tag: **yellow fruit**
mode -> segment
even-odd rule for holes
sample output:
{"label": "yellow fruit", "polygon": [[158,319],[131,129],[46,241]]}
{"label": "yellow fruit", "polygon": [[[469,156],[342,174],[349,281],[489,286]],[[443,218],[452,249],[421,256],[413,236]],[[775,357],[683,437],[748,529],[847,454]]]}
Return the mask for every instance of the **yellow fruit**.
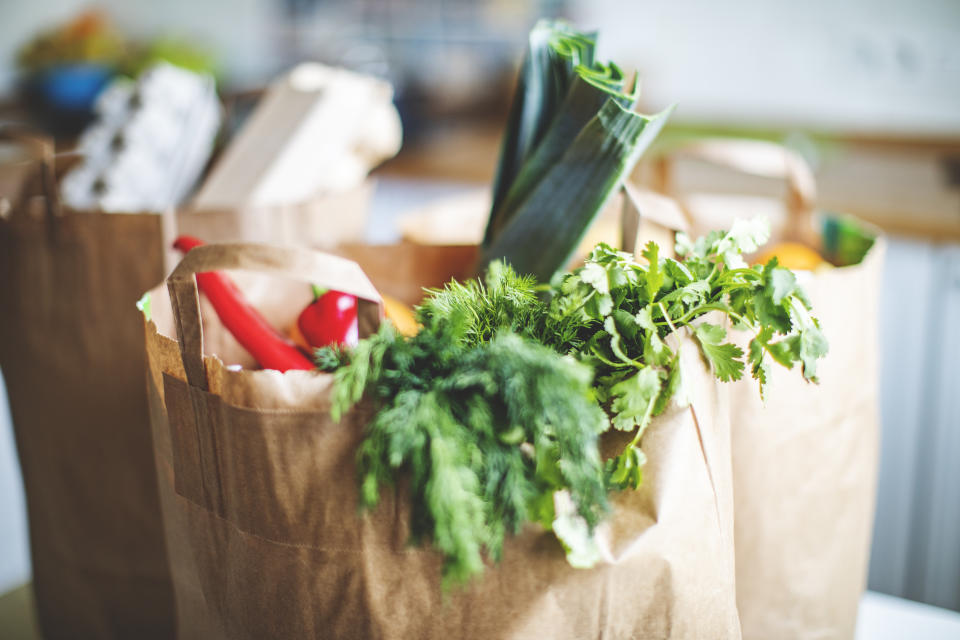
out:
{"label": "yellow fruit", "polygon": [[293,341],[295,345],[306,351],[309,354],[313,354],[314,348],[310,346],[308,342],[300,330],[297,323],[295,321],[288,330],[288,337]]}
{"label": "yellow fruit", "polygon": [[757,257],[754,262],[765,264],[773,257],[777,258],[780,265],[793,270],[813,270],[825,263],[821,256],[814,250],[802,244],[795,242],[781,242]]}
{"label": "yellow fruit", "polygon": [[386,318],[392,322],[400,333],[402,335],[410,337],[415,335],[419,332],[419,327],[417,323],[412,309],[402,302],[389,296],[383,295],[382,297]]}

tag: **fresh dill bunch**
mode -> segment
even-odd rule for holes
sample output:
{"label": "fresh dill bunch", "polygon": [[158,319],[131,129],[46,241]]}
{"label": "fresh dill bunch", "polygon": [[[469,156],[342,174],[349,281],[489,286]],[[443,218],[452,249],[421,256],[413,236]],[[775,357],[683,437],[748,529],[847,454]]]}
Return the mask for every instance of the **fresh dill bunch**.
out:
{"label": "fresh dill bunch", "polygon": [[462,340],[468,345],[475,346],[489,341],[503,330],[538,339],[541,343],[547,306],[538,296],[543,290],[534,277],[520,275],[500,260],[489,264],[484,281],[472,279],[465,282],[451,281],[441,289],[428,290],[426,298],[417,309],[417,321],[426,326],[456,315],[462,317],[463,327]]}
{"label": "fresh dill bunch", "polygon": [[566,299],[548,286],[539,284],[534,277],[519,274],[509,265],[500,260],[488,265],[484,281],[475,279],[464,282],[452,281],[442,289],[428,290],[426,299],[417,310],[418,320],[423,326],[456,315],[462,316],[465,322],[463,339],[471,346],[487,342],[500,332],[507,331],[528,337],[561,353],[576,353],[583,342],[584,328],[596,321],[584,312],[556,313],[550,311]]}
{"label": "fresh dill bunch", "polygon": [[322,347],[314,350],[314,363],[319,371],[332,372],[349,362],[349,353],[340,342],[335,344]]}
{"label": "fresh dill bunch", "polygon": [[[483,570],[483,554],[498,560],[506,535],[518,532],[525,522],[537,522],[549,529],[559,517],[554,510],[554,493],[566,491],[576,507],[575,517],[592,530],[608,509],[603,469],[598,449],[598,434],[607,428],[607,418],[593,397],[591,369],[510,331],[500,331],[488,341],[473,344],[474,318],[452,308],[446,317],[434,316],[414,338],[403,338],[388,325],[353,349],[349,364],[337,368],[333,414],[337,417],[366,395],[376,407],[357,455],[362,507],[375,508],[383,485],[396,486],[399,476],[406,475],[412,513],[411,534],[414,541],[428,539],[444,556],[444,584],[462,582]],[[582,552],[576,539],[563,542],[571,552]]]}

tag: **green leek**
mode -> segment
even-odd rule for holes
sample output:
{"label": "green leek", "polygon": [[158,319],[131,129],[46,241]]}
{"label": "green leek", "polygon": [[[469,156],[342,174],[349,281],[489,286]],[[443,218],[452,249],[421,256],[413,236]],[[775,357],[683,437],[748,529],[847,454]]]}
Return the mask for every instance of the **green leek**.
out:
{"label": "green leek", "polygon": [[504,258],[517,270],[547,282],[567,262],[593,221],[662,127],[670,110],[651,117],[634,112],[639,93],[637,82],[629,82],[617,65],[593,62],[594,36],[575,32],[565,23],[541,21],[533,30],[502,147],[500,163],[495,181],[493,204],[485,236],[482,265]]}

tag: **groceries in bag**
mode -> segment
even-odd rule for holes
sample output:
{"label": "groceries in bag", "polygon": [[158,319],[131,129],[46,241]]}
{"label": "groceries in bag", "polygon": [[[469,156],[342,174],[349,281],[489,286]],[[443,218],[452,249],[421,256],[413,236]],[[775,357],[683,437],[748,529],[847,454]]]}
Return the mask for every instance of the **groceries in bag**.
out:
{"label": "groceries in bag", "polygon": [[136,81],[120,78],[107,87],[96,103],[97,120],[82,133],[77,148],[83,159],[62,178],[61,195],[64,203],[77,210],[99,210],[113,212],[161,211],[179,205],[196,185],[211,155],[221,116],[213,78],[160,62],[144,72]]}
{"label": "groceries in bag", "polygon": [[[315,367],[307,355],[313,349],[329,346],[354,346],[358,339],[357,297],[353,295],[331,290],[323,291],[314,286],[314,300],[301,313],[295,326],[297,339],[290,340],[269,324],[257,310],[248,303],[230,277],[218,270],[196,274],[198,289],[210,302],[221,321],[234,337],[256,360],[261,367],[282,372],[295,369],[310,370]],[[184,254],[204,243],[193,236],[181,235],[174,243],[174,247]]]}
{"label": "groceries in bag", "polygon": [[211,210],[295,205],[323,194],[345,192],[361,185],[371,169],[398,152],[401,141],[401,122],[392,101],[394,89],[386,82],[370,76],[315,63],[303,63],[273,82],[243,128],[230,143],[190,204],[194,210]]}

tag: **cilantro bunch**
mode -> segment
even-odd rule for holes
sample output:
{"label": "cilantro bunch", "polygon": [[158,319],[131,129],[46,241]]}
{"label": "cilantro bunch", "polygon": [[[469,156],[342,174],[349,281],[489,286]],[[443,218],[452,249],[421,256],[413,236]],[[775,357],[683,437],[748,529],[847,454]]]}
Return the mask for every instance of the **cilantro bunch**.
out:
{"label": "cilantro bunch", "polygon": [[[644,456],[639,443],[652,418],[665,410],[671,399],[686,403],[678,349],[669,345],[680,343],[667,338],[686,327],[693,334],[717,378],[726,382],[742,379],[747,364],[764,394],[771,361],[791,369],[798,361],[807,380],[816,381],[816,361],[827,353],[827,343],[793,272],[778,265],[775,258],[765,265],[748,266],[741,255],[754,251],[770,237],[766,222],[760,221],[737,221],[729,232],[713,232],[695,242],[680,233],[676,247],[679,260],[660,257],[658,245],[649,242],[641,253],[647,264],[635,263],[632,255],[598,244],[581,269],[562,277],[547,311],[547,324],[582,325],[574,341],[555,343],[555,349],[571,352],[595,370],[596,395],[609,414],[612,429],[635,432],[632,439],[619,456],[606,462],[610,485],[618,488],[639,487]],[[712,312],[727,317],[735,330],[751,333],[748,354],[728,339],[726,328],[703,317]]]}
{"label": "cilantro bunch", "polygon": [[[739,221],[727,232],[714,232],[694,242],[682,234],[677,239],[677,259],[662,257],[655,242],[642,250],[643,263],[604,244],[598,245],[580,268],[545,286],[502,263],[492,263],[484,281],[453,282],[430,293],[416,314],[423,328],[417,336],[404,339],[387,326],[347,354],[319,350],[318,363],[335,370],[334,417],[367,396],[376,410],[357,456],[363,506],[375,507],[382,485],[395,484],[401,473],[409,477],[414,540],[428,537],[445,557],[445,578],[459,582],[482,570],[484,551],[498,559],[506,533],[515,533],[527,521],[552,529],[567,549],[570,563],[587,567],[599,557],[591,533],[608,508],[606,491],[639,487],[645,458],[641,447],[644,430],[673,401],[686,403],[677,332],[690,330],[718,380],[740,380],[748,368],[764,392],[772,362],[791,368],[798,362],[806,379],[816,381],[816,364],[827,352],[827,343],[794,274],[772,260],[764,265],[748,266],[741,255],[755,251],[770,236],[766,223]],[[619,454],[602,463],[598,451],[598,435],[611,430],[627,432],[629,440]],[[752,336],[747,353],[728,339],[727,329],[706,316],[711,313]]]}

